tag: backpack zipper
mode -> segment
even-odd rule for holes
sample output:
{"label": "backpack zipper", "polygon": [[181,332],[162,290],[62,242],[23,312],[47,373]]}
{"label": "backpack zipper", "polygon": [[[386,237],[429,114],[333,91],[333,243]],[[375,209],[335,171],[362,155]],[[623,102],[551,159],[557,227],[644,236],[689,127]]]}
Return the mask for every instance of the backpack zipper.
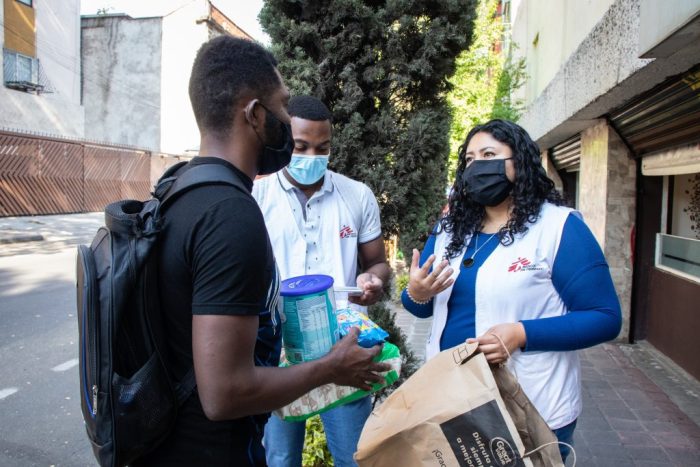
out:
{"label": "backpack zipper", "polygon": [[[97,317],[95,312],[93,315],[88,318],[88,330],[92,324],[92,331],[90,334],[91,345],[89,350],[90,364],[90,370],[91,382],[95,383],[98,377],[97,364],[97,328]],[[97,384],[92,384],[92,395],[93,403],[92,412],[93,416],[97,416],[97,400],[98,388]],[[95,302],[93,294],[90,294],[89,301],[88,310],[94,310]]]}
{"label": "backpack zipper", "polygon": [[88,248],[83,246],[84,249],[81,255],[83,262],[83,267],[86,278],[85,284],[83,286],[83,316],[84,332],[87,332],[89,338],[84,340],[83,353],[83,359],[86,363],[84,370],[84,390],[88,401],[88,405],[91,415],[95,418],[97,414],[97,401],[98,387],[95,383],[97,378],[97,359],[96,354],[97,344],[97,318],[96,313],[90,313],[90,310],[94,310],[96,300],[94,296],[95,290],[88,294],[88,285],[95,276],[95,272],[93,266],[92,251]]}
{"label": "backpack zipper", "polygon": [[92,415],[95,416],[97,415],[97,406],[98,386],[93,384],[92,389],[92,401],[93,399]]}
{"label": "backpack zipper", "polygon": [[[94,353],[91,348],[94,350],[94,333],[90,333],[91,326],[90,319],[88,312],[90,306],[88,302],[88,306],[83,305],[83,312],[84,332],[88,333],[89,339],[85,339],[83,347],[83,359],[86,363],[84,369],[84,389],[87,397],[88,389],[90,387],[92,396],[88,401],[89,410],[94,419],[97,413],[97,385],[91,384],[94,380],[96,373],[96,367]],[[87,298],[87,288],[84,287],[85,298]],[[89,403],[91,399],[92,404]]]}

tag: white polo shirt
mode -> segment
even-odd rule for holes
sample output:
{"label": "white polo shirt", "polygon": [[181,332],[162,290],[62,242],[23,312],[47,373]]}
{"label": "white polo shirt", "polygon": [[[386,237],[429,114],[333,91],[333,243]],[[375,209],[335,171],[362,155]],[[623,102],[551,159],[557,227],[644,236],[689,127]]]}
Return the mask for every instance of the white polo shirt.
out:
{"label": "white polo shirt", "polygon": [[305,200],[305,195],[287,180],[282,170],[275,174],[256,181],[252,193],[261,208],[282,279],[309,274],[325,274],[333,277],[335,285],[356,286],[358,245],[377,239],[381,234],[379,207],[371,190],[365,184],[328,170],[321,188],[302,205],[300,198]]}

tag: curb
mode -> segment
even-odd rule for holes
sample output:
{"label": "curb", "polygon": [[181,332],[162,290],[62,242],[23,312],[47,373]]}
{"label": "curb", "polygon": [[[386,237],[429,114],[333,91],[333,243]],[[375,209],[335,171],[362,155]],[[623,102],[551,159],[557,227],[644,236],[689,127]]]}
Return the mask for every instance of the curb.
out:
{"label": "curb", "polygon": [[0,244],[9,244],[29,242],[39,241],[43,241],[44,237],[40,234],[21,234],[19,235],[15,235],[4,238],[0,238]]}

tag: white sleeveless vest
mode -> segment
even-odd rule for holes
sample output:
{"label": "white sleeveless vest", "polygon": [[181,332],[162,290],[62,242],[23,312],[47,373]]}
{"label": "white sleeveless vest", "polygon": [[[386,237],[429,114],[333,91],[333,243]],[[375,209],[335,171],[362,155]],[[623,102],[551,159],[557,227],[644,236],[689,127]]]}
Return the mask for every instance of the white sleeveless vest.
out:
{"label": "white sleeveless vest", "polygon": [[[572,209],[544,203],[539,218],[524,235],[515,236],[514,243],[509,246],[498,245],[477,272],[475,291],[476,313],[475,319],[476,335],[480,336],[496,324],[563,315],[568,312],[551,281],[553,264],[558,250],[564,225]],[[550,427],[556,429],[572,423],[581,413],[580,363],[576,351],[562,352],[523,352],[516,350],[508,363],[509,368],[515,373],[521,386]],[[432,330],[427,344],[426,358],[431,358],[439,352],[440,341],[447,318],[447,305],[452,291],[451,287],[436,296],[434,301]],[[443,231],[436,237],[435,254],[438,259],[442,258],[451,236]],[[449,262],[454,271],[453,278],[457,278],[463,256],[470,239],[466,237],[463,250]]]}

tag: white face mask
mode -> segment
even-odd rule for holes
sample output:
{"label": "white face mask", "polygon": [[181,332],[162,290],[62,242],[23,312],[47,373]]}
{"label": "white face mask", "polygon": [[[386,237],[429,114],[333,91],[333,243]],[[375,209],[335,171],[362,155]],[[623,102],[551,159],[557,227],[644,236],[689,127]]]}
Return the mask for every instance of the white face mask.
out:
{"label": "white face mask", "polygon": [[317,182],[324,176],[327,169],[330,153],[326,155],[309,155],[293,154],[290,162],[286,169],[289,174],[295,180],[302,185],[311,185]]}

